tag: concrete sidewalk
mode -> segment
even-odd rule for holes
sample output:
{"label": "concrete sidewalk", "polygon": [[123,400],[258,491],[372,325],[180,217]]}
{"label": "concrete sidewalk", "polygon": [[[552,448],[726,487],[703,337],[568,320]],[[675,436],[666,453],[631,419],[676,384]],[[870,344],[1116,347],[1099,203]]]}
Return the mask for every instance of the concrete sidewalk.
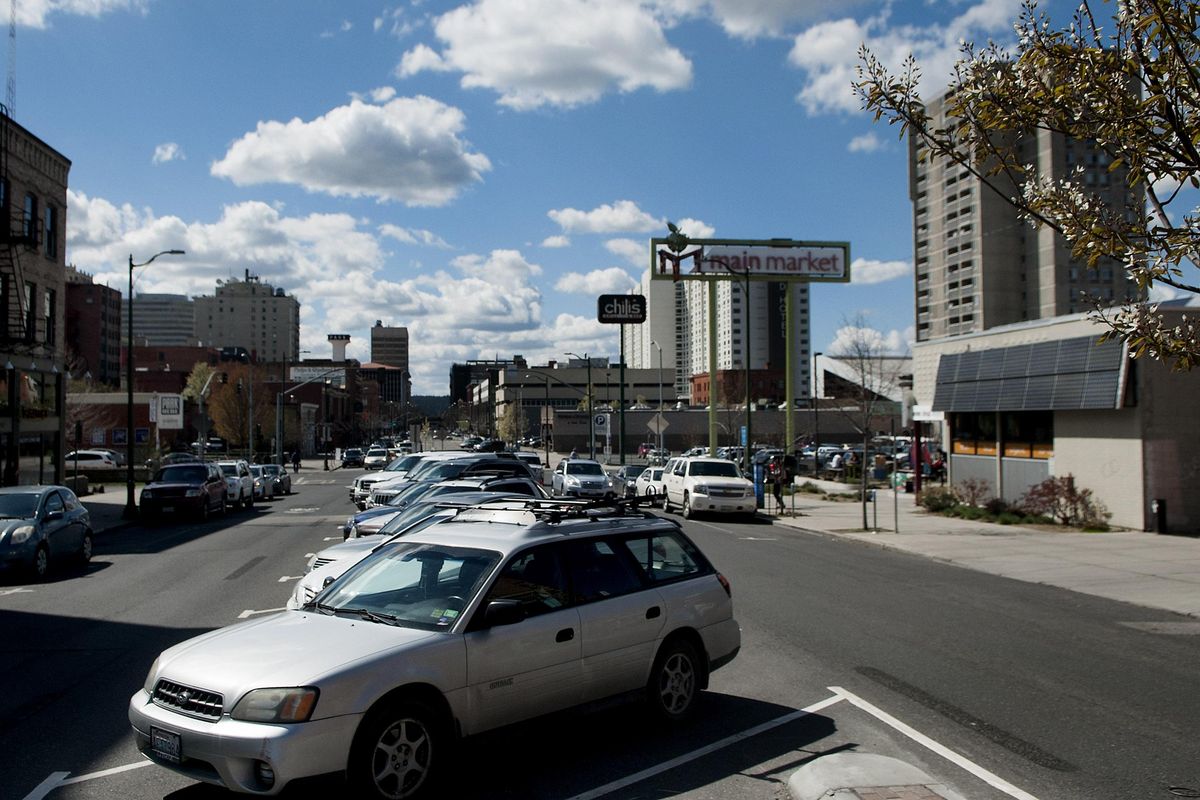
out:
{"label": "concrete sidewalk", "polygon": [[[1126,531],[1095,533],[1052,531],[963,520],[929,513],[915,504],[914,495],[880,489],[874,505],[867,503],[867,522],[878,531],[863,531],[862,505],[856,501],[832,501],[801,492],[785,499],[785,514],[759,512],[777,524],[834,535],[904,551],[985,572],[1196,617],[1200,617],[1200,539]],[[767,498],[770,509],[775,510],[773,498]]]}

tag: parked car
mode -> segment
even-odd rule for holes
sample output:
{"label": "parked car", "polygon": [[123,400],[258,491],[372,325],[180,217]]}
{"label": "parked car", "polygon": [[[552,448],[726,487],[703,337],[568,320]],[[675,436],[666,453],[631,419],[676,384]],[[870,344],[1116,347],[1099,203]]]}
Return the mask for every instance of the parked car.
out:
{"label": "parked car", "polygon": [[[360,797],[438,797],[441,777],[463,766],[452,757],[453,740],[583,704],[626,695],[641,695],[655,717],[678,723],[691,714],[713,671],[733,661],[740,648],[740,630],[733,613],[730,584],[674,522],[650,516],[616,514],[599,525],[593,512],[475,509],[380,547],[334,581],[303,608],[260,617],[190,639],[161,652],[128,705],[136,748],[154,763],[192,778],[244,792],[275,795],[303,777],[338,772],[349,782],[345,794]],[[538,754],[529,752],[527,767],[536,768]]]}
{"label": "parked car", "polygon": [[634,497],[636,493],[635,480],[647,468],[643,465],[626,465],[619,468],[613,477],[613,491],[617,497]]}
{"label": "parked car", "polygon": [[80,469],[105,470],[115,470],[119,468],[119,464],[111,454],[104,450],[78,450],[68,453],[65,458],[66,466],[73,470],[76,466]]}
{"label": "parked car", "polygon": [[362,467],[365,454],[360,448],[348,448],[343,451],[341,461],[342,467]]}
{"label": "parked car", "polygon": [[372,447],[366,451],[363,461],[363,466],[367,469],[382,469],[388,465],[392,460],[386,448],[376,447]]}
{"label": "parked car", "polygon": [[143,519],[152,520],[164,514],[184,515],[206,520],[212,512],[226,513],[227,508],[228,486],[223,473],[216,465],[194,461],[167,465],[157,470],[140,493],[140,511]]}
{"label": "parked car", "polygon": [[200,458],[190,452],[172,452],[162,457],[159,466],[165,466],[184,463],[200,463]]}
{"label": "parked car", "polygon": [[663,466],[651,466],[639,474],[635,482],[635,492],[638,497],[653,498],[652,504],[657,505],[663,494],[662,480],[663,476]]}
{"label": "parked car", "polygon": [[460,443],[461,450],[472,450],[483,441],[482,437],[471,435],[463,438]]}
{"label": "parked car", "polygon": [[273,477],[266,473],[263,465],[250,465],[250,471],[254,481],[254,495],[255,501],[260,501],[273,500],[275,495],[275,481]]}
{"label": "parked car", "polygon": [[516,451],[512,454],[527,466],[534,479],[540,484],[544,484],[544,467],[541,454],[527,451]]}
{"label": "parked car", "polygon": [[291,476],[283,466],[275,464],[263,464],[263,469],[266,474],[272,477],[274,481],[274,494],[292,494],[292,485]]}
{"label": "parked car", "polygon": [[598,462],[588,459],[573,459],[569,458],[559,461],[552,476],[551,495],[587,498],[610,498],[614,496],[612,479],[604,472],[602,467]]}
{"label": "parked car", "polygon": [[690,517],[699,512],[755,514],[757,509],[757,500],[752,482],[744,477],[737,464],[728,460],[708,457],[698,458],[678,457],[670,460],[664,469],[663,480],[663,509],[669,511],[675,506],[679,506],[684,517]]}
{"label": "parked car", "polygon": [[525,463],[509,454],[480,453],[473,456],[465,455],[458,458],[424,462],[412,471],[405,480],[374,483],[367,501],[367,507],[389,504],[398,493],[406,490],[413,481],[438,482],[460,478],[509,476],[533,480],[529,467]]}
{"label": "parked car", "polygon": [[28,485],[0,488],[0,570],[22,570],[37,580],[45,579],[56,562],[70,558],[85,565],[92,558],[93,538],[89,512],[68,487],[54,485],[36,486]]}
{"label": "parked car", "polygon": [[236,508],[252,508],[255,499],[254,480],[247,461],[240,459],[215,462],[226,479],[228,491],[228,502]]}

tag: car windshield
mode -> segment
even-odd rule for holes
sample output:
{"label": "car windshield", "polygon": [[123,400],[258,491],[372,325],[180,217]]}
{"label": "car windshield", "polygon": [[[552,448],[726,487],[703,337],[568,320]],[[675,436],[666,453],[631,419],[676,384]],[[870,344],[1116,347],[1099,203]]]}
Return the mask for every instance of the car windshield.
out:
{"label": "car windshield", "polygon": [[273,476],[282,474],[281,471],[281,467],[278,465],[264,465],[263,470],[268,474]]}
{"label": "car windshield", "polygon": [[467,467],[469,463],[448,461],[450,462],[433,462],[436,464],[428,469],[421,471],[419,477],[423,480],[443,480],[458,477]]}
{"label": "car windshield", "polygon": [[348,571],[319,596],[320,612],[351,616],[403,627],[434,631],[449,630],[483,584],[485,577],[499,561],[500,553],[477,549],[400,541],[383,547]]}
{"label": "car windshield", "polygon": [[735,463],[726,461],[699,461],[692,462],[689,468],[689,475],[694,476],[734,477],[735,478],[740,477],[740,472],[738,467]]}
{"label": "car windshield", "polygon": [[201,483],[205,481],[208,472],[203,466],[195,465],[180,465],[166,467],[159,469],[154,476],[153,481],[160,482]]}
{"label": "car windshield", "polygon": [[387,522],[380,528],[379,533],[384,534],[393,534],[404,530],[415,522],[428,518],[444,508],[434,503],[421,502],[410,506]]}
{"label": "car windshield", "polygon": [[0,517],[9,518],[28,519],[34,516],[38,504],[39,494],[31,492],[29,493],[14,493],[0,495]]}
{"label": "car windshield", "polygon": [[596,475],[602,475],[603,471],[600,465],[594,462],[576,462],[566,464],[566,474]]}
{"label": "car windshield", "polygon": [[367,452],[368,456],[375,457],[386,456],[387,454],[387,450],[377,448],[373,448]]}
{"label": "car windshield", "polygon": [[249,469],[251,470],[251,474],[257,477],[261,477],[264,473],[264,471],[261,466],[253,466]]}
{"label": "car windshield", "polygon": [[398,506],[405,505],[420,497],[430,490],[434,484],[427,482],[421,482],[405,486],[390,502],[390,505],[394,505]]}
{"label": "car windshield", "polygon": [[220,467],[222,474],[228,477],[237,477],[238,473],[237,466],[232,464],[222,464]]}

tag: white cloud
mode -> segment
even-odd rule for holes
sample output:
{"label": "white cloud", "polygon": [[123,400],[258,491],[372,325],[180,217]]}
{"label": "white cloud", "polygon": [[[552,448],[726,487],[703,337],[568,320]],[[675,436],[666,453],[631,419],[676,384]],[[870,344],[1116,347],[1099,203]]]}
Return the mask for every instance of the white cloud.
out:
{"label": "white cloud", "polygon": [[896,70],[907,55],[914,55],[922,67],[923,89],[926,95],[938,94],[951,80],[961,41],[979,40],[1011,34],[1013,24],[1019,15],[1021,0],[978,0],[948,23],[923,26],[891,24],[887,7],[877,15],[862,22],[849,18],[818,23],[796,36],[789,57],[790,63],[804,72],[804,84],[796,98],[809,113],[832,112],[856,113],[862,105],[852,87],[859,62],[858,49],[864,42],[889,69]]}
{"label": "white cloud", "polygon": [[582,273],[570,272],[565,274],[556,282],[555,289],[561,292],[594,295],[625,292],[636,287],[634,279],[623,269],[615,267]]}
{"label": "white cloud", "polygon": [[911,262],[903,261],[883,261],[859,258],[853,260],[851,267],[851,277],[853,284],[858,285],[874,284],[911,276],[912,272]]}
{"label": "white cloud", "polygon": [[624,238],[607,240],[603,245],[609,252],[622,258],[635,266],[644,267],[649,256],[649,249],[648,242]]}
{"label": "white cloud", "polygon": [[700,239],[713,238],[716,232],[715,228],[707,224],[702,221],[690,218],[683,218],[673,222],[679,229],[691,239]]}
{"label": "white cloud", "polygon": [[157,164],[166,163],[177,160],[185,160],[186,156],[178,143],[168,142],[156,146],[152,159],[152,163]]}
{"label": "white cloud", "polygon": [[381,234],[406,244],[410,244],[444,248],[450,247],[442,238],[427,230],[405,228],[390,224],[383,224],[378,227]]}
{"label": "white cloud", "polygon": [[[828,12],[830,5],[826,0],[658,0],[657,6],[666,13],[711,16],[729,35],[744,38],[782,34],[792,23],[824,15]],[[853,3],[861,4],[864,0],[839,0],[838,7],[843,10]]]}
{"label": "white cloud", "polygon": [[570,246],[571,242],[570,238],[564,235],[553,235],[546,238],[542,241],[541,246],[545,248],[565,248]]}
{"label": "white cloud", "polygon": [[667,42],[661,21],[639,0],[476,0],[437,17],[432,27],[442,46],[441,53],[421,44],[405,53],[396,73],[405,78],[426,69],[461,71],[463,88],[488,88],[500,94],[499,103],[521,111],[546,106],[570,107],[594,102],[613,90],[626,93],[647,87],[662,92],[686,88],[692,81],[692,65],[685,56]]}
{"label": "white cloud", "polygon": [[847,145],[847,150],[852,153],[868,153],[877,152],[885,148],[885,143],[875,132],[870,132],[859,136],[853,137]]}
{"label": "white cloud", "polygon": [[453,200],[464,188],[481,179],[492,166],[484,154],[469,152],[468,145],[460,136],[466,124],[461,110],[424,96],[394,99],[381,106],[367,104],[356,99],[310,122],[294,119],[288,122],[260,122],[255,131],[234,142],[224,157],[212,165],[212,175],[228,178],[240,186],[278,182],[296,184],[311,192],[324,192],[334,196],[366,197],[403,202],[411,206],[442,206]]}
{"label": "white cloud", "polygon": [[149,4],[148,0],[22,0],[16,5],[18,25],[39,29],[47,27],[47,18],[53,14],[98,17],[107,13],[123,11],[134,11],[145,13]]}
{"label": "white cloud", "polygon": [[590,211],[586,211],[570,208],[549,211],[547,215],[567,233],[598,233],[647,232],[661,229],[665,230],[665,221],[655,218],[639,209],[635,202],[628,200],[621,200],[612,205],[604,204]]}
{"label": "white cloud", "polygon": [[911,344],[915,336],[915,330],[911,327],[901,331],[893,329],[885,332],[870,328],[848,325],[838,328],[833,341],[824,351],[831,356],[861,354],[866,353],[876,355],[908,355],[911,351]]}

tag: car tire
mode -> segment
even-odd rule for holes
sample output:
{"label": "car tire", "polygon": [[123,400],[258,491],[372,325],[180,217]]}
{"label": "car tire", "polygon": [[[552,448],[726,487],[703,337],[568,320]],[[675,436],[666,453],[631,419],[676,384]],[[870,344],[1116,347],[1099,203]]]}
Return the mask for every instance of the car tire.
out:
{"label": "car tire", "polygon": [[253,492],[252,490],[246,498],[244,503],[245,507],[249,510],[253,510],[254,505],[255,501]]}
{"label": "car tire", "polygon": [[672,723],[683,721],[690,715],[696,704],[703,681],[701,661],[696,649],[689,641],[683,638],[675,638],[664,643],[656,658],[645,690],[652,712],[657,718]]}
{"label": "car tire", "polygon": [[347,778],[357,797],[415,800],[434,796],[443,764],[448,762],[447,753],[442,751],[450,746],[449,728],[435,711],[420,701],[407,699],[383,703],[368,713],[357,731],[348,762]]}
{"label": "car tire", "polygon": [[50,572],[50,558],[48,546],[43,543],[36,548],[33,560],[30,566],[30,571],[34,580],[39,582],[45,580]]}
{"label": "car tire", "polygon": [[228,500],[227,495],[222,495],[219,509],[222,516],[227,515],[228,511]]}
{"label": "car tire", "polygon": [[77,559],[83,567],[85,566],[92,560],[94,543],[93,534],[91,530],[85,530],[83,538],[77,555]]}
{"label": "car tire", "polygon": [[208,499],[205,497],[200,507],[200,522],[207,522],[210,516],[210,511]]}
{"label": "car tire", "polygon": [[683,498],[681,510],[681,515],[686,519],[691,519],[696,515],[692,508],[689,494],[685,491]]}

